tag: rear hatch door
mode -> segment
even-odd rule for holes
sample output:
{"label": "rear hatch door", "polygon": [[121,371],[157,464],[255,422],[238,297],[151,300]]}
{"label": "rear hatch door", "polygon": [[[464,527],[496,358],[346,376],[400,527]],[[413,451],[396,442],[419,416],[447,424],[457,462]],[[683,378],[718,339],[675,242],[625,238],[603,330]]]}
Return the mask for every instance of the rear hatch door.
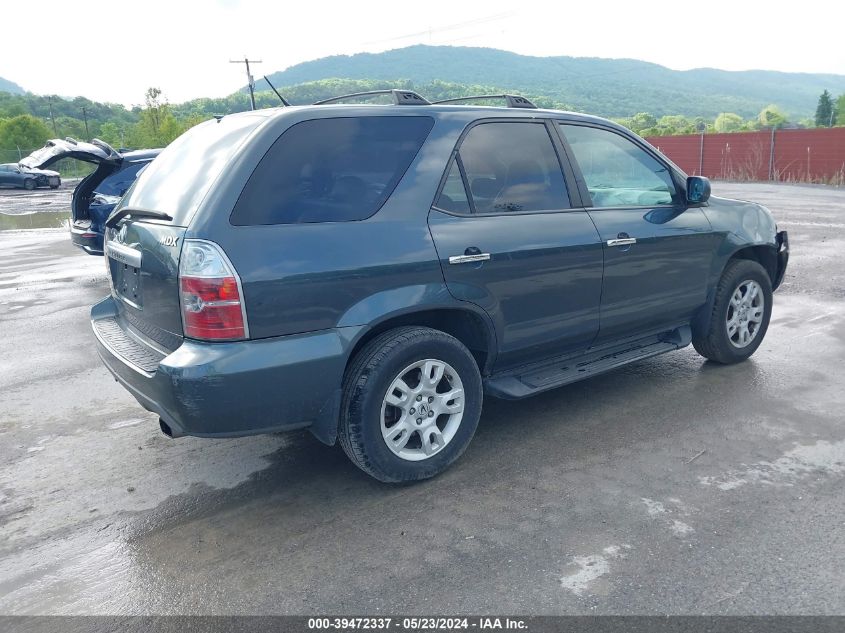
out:
{"label": "rear hatch door", "polygon": [[26,167],[36,169],[42,169],[64,158],[72,158],[95,164],[108,163],[119,164],[121,160],[121,155],[105,142],[95,139],[90,143],[69,139],[54,139],[47,141],[44,147],[34,151],[28,156],[20,160],[20,164]]}
{"label": "rear hatch door", "polygon": [[127,217],[115,226],[106,228],[105,254],[111,281],[111,291],[118,305],[119,318],[124,329],[129,329],[146,343],[166,353],[175,350],[182,341],[181,307],[179,303],[178,274],[179,258],[186,227],[175,226],[168,222],[149,219],[134,219]]}
{"label": "rear hatch door", "polygon": [[68,157],[97,165],[95,171],[84,178],[75,189],[71,203],[72,229],[87,230],[90,225],[90,206],[96,187],[107,177],[119,169],[122,161],[122,155],[106,143],[97,139],[89,143],[68,138],[48,140],[44,147],[33,152],[28,156],[19,161],[20,165],[33,169],[42,169]]}
{"label": "rear hatch door", "polygon": [[[183,334],[179,286],[179,260],[187,227],[192,226],[194,216],[213,184],[230,162],[233,156],[252,131],[266,118],[267,114],[248,113],[199,124],[175,140],[140,173],[106,221],[105,247],[114,296],[119,307],[119,325],[168,353],[181,345]],[[228,216],[231,206],[215,210]],[[210,240],[214,236],[202,235]]]}

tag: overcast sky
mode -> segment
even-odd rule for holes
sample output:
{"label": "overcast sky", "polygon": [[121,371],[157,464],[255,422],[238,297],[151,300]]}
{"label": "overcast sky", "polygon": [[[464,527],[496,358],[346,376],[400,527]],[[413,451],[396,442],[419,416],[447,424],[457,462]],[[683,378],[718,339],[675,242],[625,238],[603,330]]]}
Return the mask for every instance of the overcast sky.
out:
{"label": "overcast sky", "polygon": [[35,4],[16,0],[3,3],[0,45],[0,75],[35,93],[53,93],[128,104],[141,103],[146,87],[159,86],[172,103],[196,97],[227,95],[246,83],[243,67],[228,61],[245,55],[264,61],[253,72],[256,78],[295,64],[328,55],[374,52],[416,44],[496,47],[528,55],[560,55],[642,59],[677,69],[712,67],[732,70],[761,69],[845,74],[845,48],[841,41],[845,4],[837,2],[792,3],[791,8],[777,1],[709,0],[705,2],[629,2],[543,2],[432,0],[393,0],[385,2],[312,0],[243,1],[237,0],[73,0],[38,0]]}

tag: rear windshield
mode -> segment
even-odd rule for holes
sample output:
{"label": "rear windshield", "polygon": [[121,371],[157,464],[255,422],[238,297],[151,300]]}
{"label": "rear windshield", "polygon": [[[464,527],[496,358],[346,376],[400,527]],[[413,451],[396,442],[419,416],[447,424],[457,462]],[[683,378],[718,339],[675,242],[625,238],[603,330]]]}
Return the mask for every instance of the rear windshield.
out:
{"label": "rear windshield", "polygon": [[120,197],[124,195],[136,178],[140,170],[148,164],[148,160],[141,162],[125,163],[125,166],[119,171],[110,175],[99,184],[96,188],[96,192],[104,195]]}
{"label": "rear windshield", "polygon": [[386,201],[414,159],[433,125],[433,118],[405,116],[398,117],[372,116],[316,119],[299,123],[286,130],[267,152],[249,179],[231,215],[231,223],[237,225],[259,225],[351,221],[364,219],[374,214]]}
{"label": "rear windshield", "polygon": [[172,142],[140,175],[121,202],[120,207],[164,212],[173,217],[173,224],[187,226],[211,186],[251,131],[267,119],[262,115],[235,115],[199,124]]}

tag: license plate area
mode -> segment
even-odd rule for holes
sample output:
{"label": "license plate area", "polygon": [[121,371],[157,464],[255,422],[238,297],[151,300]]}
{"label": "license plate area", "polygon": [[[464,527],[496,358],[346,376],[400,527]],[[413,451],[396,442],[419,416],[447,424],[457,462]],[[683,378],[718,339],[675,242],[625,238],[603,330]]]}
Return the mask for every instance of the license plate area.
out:
{"label": "license plate area", "polygon": [[109,259],[109,266],[111,274],[112,288],[115,295],[136,308],[141,309],[142,305],[141,284],[141,274],[142,252],[124,244],[108,241],[106,245],[106,253]]}
{"label": "license plate area", "polygon": [[116,293],[119,297],[134,307],[140,309],[142,305],[141,282],[140,268],[112,259],[113,286]]}

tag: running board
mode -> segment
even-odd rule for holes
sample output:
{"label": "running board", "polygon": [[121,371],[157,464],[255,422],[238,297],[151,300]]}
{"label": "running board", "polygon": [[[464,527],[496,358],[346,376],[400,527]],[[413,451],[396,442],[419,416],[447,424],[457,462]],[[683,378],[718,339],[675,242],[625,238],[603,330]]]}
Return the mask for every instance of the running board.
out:
{"label": "running board", "polygon": [[620,345],[588,352],[582,355],[544,362],[522,367],[492,376],[484,381],[485,392],[495,397],[506,399],[519,399],[603,373],[630,363],[682,348],[691,343],[691,332],[689,326],[683,326],[673,331]]}

